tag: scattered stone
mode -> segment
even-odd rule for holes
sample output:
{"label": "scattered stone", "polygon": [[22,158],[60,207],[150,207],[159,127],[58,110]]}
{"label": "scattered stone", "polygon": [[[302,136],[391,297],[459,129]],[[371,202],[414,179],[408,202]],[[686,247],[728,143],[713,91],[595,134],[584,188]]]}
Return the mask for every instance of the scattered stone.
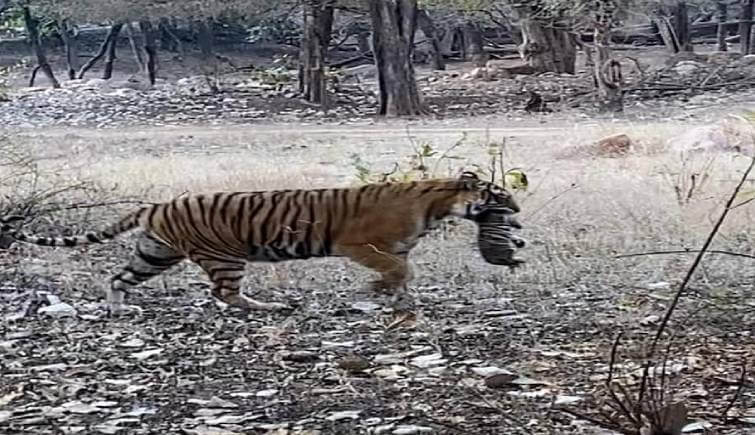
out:
{"label": "scattered stone", "polygon": [[347,410],[349,411],[343,411],[335,412],[326,417],[326,420],[333,421],[337,421],[347,419],[358,419],[362,411],[355,410],[357,411]]}
{"label": "scattered stone", "polygon": [[506,374],[502,373],[487,377],[485,380],[485,385],[489,388],[502,388],[511,385],[513,380],[517,378],[517,375],[511,374]]}
{"label": "scattered stone", "polygon": [[38,310],[38,314],[45,314],[56,318],[71,317],[75,317],[77,313],[75,308],[69,304],[60,302],[56,304],[43,307]]}
{"label": "scattered stone", "polygon": [[370,367],[370,362],[364,358],[359,356],[354,356],[344,357],[338,361],[338,365],[340,368],[350,372],[360,372],[365,370]]}
{"label": "scattered stone", "polygon": [[694,61],[679,61],[674,67],[674,71],[678,74],[683,76],[692,74],[705,67],[704,65],[698,62]]}
{"label": "scattered stone", "polygon": [[319,359],[318,354],[314,352],[303,350],[299,351],[286,352],[282,355],[283,359],[289,361],[302,363],[315,361]]}

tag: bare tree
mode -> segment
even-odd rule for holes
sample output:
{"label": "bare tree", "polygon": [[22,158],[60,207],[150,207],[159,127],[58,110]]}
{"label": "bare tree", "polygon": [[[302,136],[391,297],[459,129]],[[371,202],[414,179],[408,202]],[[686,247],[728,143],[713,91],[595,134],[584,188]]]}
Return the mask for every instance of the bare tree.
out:
{"label": "bare tree", "polygon": [[482,32],[477,23],[471,20],[467,20],[464,24],[462,33],[464,42],[463,46],[464,58],[471,60],[477,67],[484,67],[488,59],[484,48]]}
{"label": "bare tree", "polygon": [[727,51],[728,49],[726,41],[727,30],[725,24],[728,18],[728,5],[726,0],[717,0],[716,3],[717,12],[716,13],[718,22],[717,31],[717,51]]}
{"label": "bare tree", "polygon": [[135,59],[141,71],[146,70],[146,63],[144,57],[143,51],[139,42],[138,41],[138,35],[136,30],[131,22],[127,22],[125,26],[131,49]]}
{"label": "bare tree", "polygon": [[689,21],[688,10],[686,1],[681,0],[676,2],[674,10],[674,27],[677,46],[677,50],[680,51],[693,52],[693,46],[689,29]]}
{"label": "bare tree", "polygon": [[139,21],[139,28],[143,35],[143,48],[146,55],[146,67],[145,72],[148,78],[150,85],[154,85],[156,83],[157,71],[157,65],[158,61],[157,56],[157,47],[156,42],[157,36],[154,27],[149,19],[144,19]]}
{"label": "bare tree", "polygon": [[425,9],[420,9],[418,12],[418,25],[426,37],[430,41],[432,49],[431,55],[433,64],[433,69],[438,70],[445,70],[445,63],[443,59],[440,39],[435,25],[431,17]]}
{"label": "bare tree", "polygon": [[739,28],[740,44],[740,50],[742,55],[750,54],[751,49],[750,45],[752,21],[753,19],[753,5],[755,0],[742,0],[741,3],[742,8],[741,12]]}
{"label": "bare tree", "polygon": [[327,101],[327,84],[325,78],[326,54],[330,42],[333,23],[333,3],[329,0],[307,0],[304,4],[304,24],[303,33],[300,45],[299,74],[299,91],[308,102],[326,105]]}
{"label": "bare tree", "polygon": [[414,68],[412,62],[413,42],[416,29],[418,8],[416,0],[368,0],[373,32],[373,46],[375,62],[377,70],[379,90],[379,105],[378,114],[382,116],[396,116],[419,115],[426,113],[416,81]]}
{"label": "bare tree", "polygon": [[39,20],[33,17],[29,6],[23,6],[22,10],[29,43],[37,61],[37,65],[34,69],[30,78],[29,85],[33,87],[37,72],[41,70],[49,80],[54,88],[60,88],[60,84],[56,78],[52,69],[47,59],[44,47],[40,40],[39,27]]}
{"label": "bare tree", "polygon": [[575,70],[576,58],[576,48],[573,38],[570,34],[571,29],[561,16],[561,11],[548,9],[542,6],[539,1],[528,3],[515,3],[513,7],[519,16],[523,42],[519,47],[519,53],[523,60],[537,72],[544,72],[548,71],[573,74]]}
{"label": "bare tree", "polygon": [[76,79],[76,71],[78,63],[78,52],[75,38],[72,34],[72,26],[69,19],[58,19],[56,25],[57,23],[58,32],[63,42],[66,57],[67,73],[69,79]]}

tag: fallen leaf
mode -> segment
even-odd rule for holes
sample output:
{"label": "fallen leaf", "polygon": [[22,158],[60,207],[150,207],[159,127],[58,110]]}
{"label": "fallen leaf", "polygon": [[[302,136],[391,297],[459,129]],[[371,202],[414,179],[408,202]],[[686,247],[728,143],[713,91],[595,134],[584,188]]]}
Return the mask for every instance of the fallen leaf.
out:
{"label": "fallen leaf", "polygon": [[134,353],[130,355],[131,357],[140,361],[143,361],[153,356],[155,356],[160,354],[164,351],[161,349],[154,349],[152,350],[147,350],[140,352]]}
{"label": "fallen leaf", "polygon": [[332,413],[326,417],[326,420],[333,421],[337,421],[347,419],[357,419],[362,411],[346,410],[348,411],[340,411]]}

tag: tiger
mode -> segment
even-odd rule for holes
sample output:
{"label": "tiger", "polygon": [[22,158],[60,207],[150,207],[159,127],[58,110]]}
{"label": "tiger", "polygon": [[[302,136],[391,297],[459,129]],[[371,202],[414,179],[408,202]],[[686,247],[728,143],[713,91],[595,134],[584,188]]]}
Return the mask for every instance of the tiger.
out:
{"label": "tiger", "polygon": [[378,273],[380,278],[370,282],[368,287],[374,291],[398,296],[407,290],[407,283],[415,277],[408,263],[408,255],[422,237],[445,218],[454,216],[472,221],[488,207],[501,206],[518,213],[520,208],[512,194],[501,185],[480,179],[475,172],[465,171],[456,177],[400,182],[372,183],[354,187],[201,193],[186,193],[165,202],[143,206],[99,230],[72,237],[52,237],[25,234],[12,224],[18,217],[7,217],[0,222],[0,234],[6,234],[21,242],[54,247],[71,247],[102,243],[138,228],[133,251],[126,265],[110,277],[110,286],[104,291],[108,316],[120,316],[125,308],[141,310],[139,306],[123,305],[128,290],[157,276],[187,259],[200,267],[211,281],[211,296],[227,305],[247,310],[292,310],[291,306],[283,303],[258,301],[243,294],[240,286],[248,263],[302,260],[314,257],[345,257]]}

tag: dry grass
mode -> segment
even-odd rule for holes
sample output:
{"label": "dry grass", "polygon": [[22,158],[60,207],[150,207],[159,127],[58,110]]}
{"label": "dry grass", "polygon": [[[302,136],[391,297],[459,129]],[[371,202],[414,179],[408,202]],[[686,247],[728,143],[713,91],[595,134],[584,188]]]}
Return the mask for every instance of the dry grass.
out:
{"label": "dry grass", "polygon": [[[711,217],[717,215],[722,200],[747,162],[733,153],[678,153],[668,150],[668,143],[691,126],[670,123],[647,125],[606,125],[570,130],[544,138],[522,136],[507,140],[507,165],[522,167],[531,179],[530,192],[520,195],[529,237],[558,244],[569,243],[582,252],[623,252],[645,248],[679,247],[680,243],[692,248],[709,226]],[[293,129],[264,133],[248,130],[185,131],[178,129],[158,132],[80,131],[60,135],[17,136],[17,145],[31,150],[38,160],[42,171],[54,171],[56,184],[63,178],[91,181],[103,186],[114,186],[124,195],[146,195],[148,200],[159,200],[188,191],[236,190],[336,186],[356,182],[355,169],[349,166],[350,156],[356,153],[376,171],[389,170],[395,161],[403,161],[414,152],[412,140],[395,140],[395,132],[382,138],[377,128],[372,135],[357,134],[354,140],[349,130],[307,139],[306,133]],[[497,139],[495,133],[475,131],[449,153],[458,158],[438,166],[441,177],[462,166],[487,165],[486,144]],[[578,146],[590,146],[596,139],[615,133],[628,133],[636,146],[629,156],[623,158],[563,157]],[[461,138],[461,131],[426,137],[414,132],[415,141],[425,141],[441,152]],[[695,191],[686,205],[677,204],[675,185],[687,192],[691,173],[706,175],[709,180]],[[729,227],[745,232],[751,229],[750,211],[745,206],[732,217]]]}
{"label": "dry grass", "polygon": [[[617,254],[672,249],[697,248],[746,161],[731,153],[695,153],[682,156],[666,149],[671,140],[690,126],[670,123],[662,125],[599,125],[589,128],[574,129],[549,137],[517,137],[506,140],[507,165],[525,168],[531,182],[530,192],[520,195],[524,208],[522,219],[526,227],[523,235],[533,242],[525,253],[530,265],[516,276],[523,282],[578,280],[586,271],[603,270],[595,279],[604,283],[633,282],[635,286],[677,278],[669,272],[687,261],[686,257],[670,256],[617,260],[611,258]],[[18,145],[34,151],[43,171],[55,169],[54,183],[66,178],[92,181],[102,186],[114,187],[119,194],[159,201],[187,191],[238,190],[334,186],[356,183],[355,171],[348,163],[355,152],[376,171],[389,170],[395,161],[405,161],[418,141],[425,141],[441,152],[460,140],[461,132],[424,136],[418,132],[397,141],[395,131],[382,138],[378,129],[373,134],[341,132],[307,138],[305,133],[296,130],[261,133],[252,128],[242,130],[185,131],[180,129],[155,132],[81,131],[16,138]],[[422,243],[415,257],[420,279],[432,276],[431,270],[455,271],[461,263],[481,273],[497,275],[502,272],[480,261],[472,246],[475,228],[465,223],[457,231]],[[488,163],[487,144],[496,140],[496,132],[474,131],[448,154],[459,158],[437,166],[441,176],[460,167]],[[638,146],[625,158],[563,157],[576,146],[589,146],[598,138],[621,132],[629,134]],[[721,234],[719,248],[742,248],[741,234],[753,234],[752,210],[745,206],[733,215]],[[701,170],[710,178],[683,206],[677,202],[674,187]],[[65,252],[35,251],[49,257],[62,273],[70,268],[70,256]],[[733,273],[742,262],[716,256],[710,261]],[[290,275],[299,264],[273,266],[265,277]],[[75,265],[74,270],[87,270],[87,264]]]}

